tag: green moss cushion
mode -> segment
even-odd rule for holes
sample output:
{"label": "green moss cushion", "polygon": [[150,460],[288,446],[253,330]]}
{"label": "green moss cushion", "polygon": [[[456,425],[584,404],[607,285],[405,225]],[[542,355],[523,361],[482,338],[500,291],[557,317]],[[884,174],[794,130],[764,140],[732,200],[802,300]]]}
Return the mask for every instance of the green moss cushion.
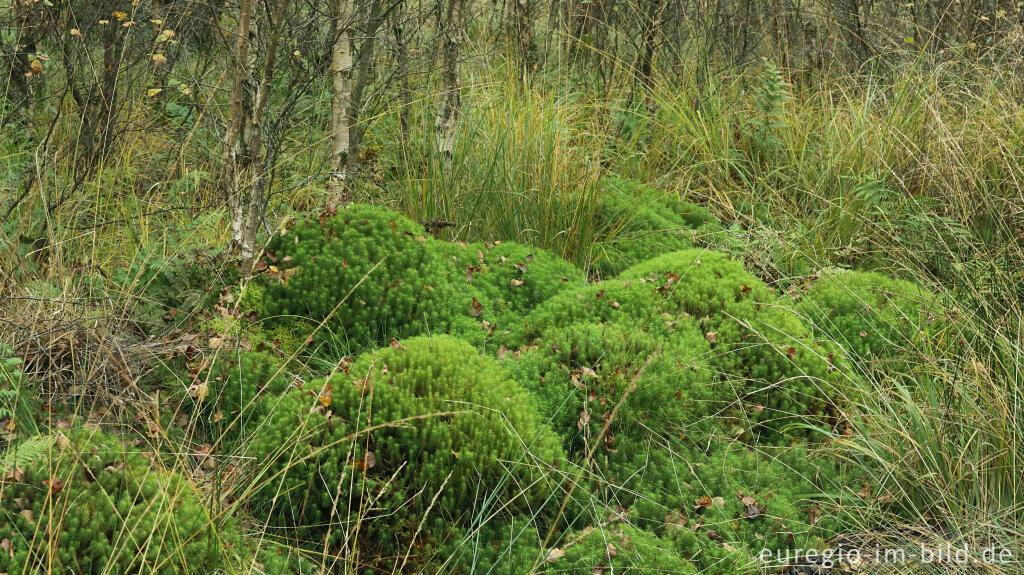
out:
{"label": "green moss cushion", "polygon": [[501,330],[506,329],[510,322],[561,291],[585,284],[586,279],[583,273],[572,264],[545,250],[508,242],[457,244],[437,242],[438,247],[444,252],[453,268],[459,291],[470,291],[478,298],[479,308],[472,311],[479,319],[488,321]]}
{"label": "green moss cushion", "polygon": [[692,249],[663,255],[625,270],[620,278],[560,292],[525,316],[508,337],[506,347],[518,349],[531,345],[545,346],[544,335],[556,327],[577,324],[612,324],[625,322],[657,339],[668,337],[682,326],[703,338],[709,347],[703,359],[711,373],[710,379],[718,382],[719,400],[731,403],[733,408],[719,412],[744,430],[774,432],[812,416],[817,424],[828,425],[834,405],[831,391],[841,376],[842,356],[828,342],[816,338],[798,315],[780,302],[775,292],[726,255],[706,250]]}
{"label": "green moss cushion", "polygon": [[387,342],[392,337],[403,337],[423,332],[445,332],[457,315],[463,314],[471,301],[454,291],[443,255],[433,248],[422,227],[387,209],[364,205],[353,205],[336,213],[301,222],[275,235],[268,248],[262,264],[268,266],[261,277],[265,285],[260,314],[264,320],[288,322],[288,318],[304,318],[314,326],[329,317],[326,328],[317,334],[318,341],[332,338],[344,342],[350,350]]}
{"label": "green moss cushion", "polygon": [[292,381],[279,359],[271,353],[238,349],[222,349],[207,358],[185,376],[178,378],[182,410],[195,419],[195,430],[204,433],[207,441],[225,452],[232,452],[259,430],[275,402],[288,388]]}
{"label": "green moss cushion", "polygon": [[638,281],[609,280],[580,286],[572,286],[540,304],[536,308],[514,324],[504,340],[507,347],[511,348],[534,344],[546,331],[578,323],[613,323],[623,321],[637,324],[655,331],[660,330],[659,323],[655,321],[661,314],[661,299],[647,286]]}
{"label": "green moss cushion", "polygon": [[759,427],[781,428],[806,416],[826,417],[834,401],[831,394],[841,377],[840,369],[843,359],[835,347],[814,337],[812,330],[766,285],[744,269],[742,265],[717,252],[694,249],[664,255],[633,267],[622,274],[623,280],[642,282],[662,298],[661,308],[674,317],[682,317],[695,321],[711,345],[711,366],[736,389],[736,398],[743,406],[749,421],[757,423]]}
{"label": "green moss cushion", "polygon": [[599,528],[588,528],[568,534],[558,547],[548,551],[547,573],[619,573],[635,575],[661,575],[666,573],[691,574],[698,573],[692,563],[674,549],[672,543],[644,530],[638,529],[626,523],[615,523]]}
{"label": "green moss cushion", "polygon": [[412,535],[435,494],[439,494],[430,516],[431,524],[469,524],[477,514],[499,505],[508,505],[506,511],[532,509],[546,500],[558,479],[551,466],[564,456],[556,435],[539,419],[535,400],[506,374],[496,361],[481,355],[470,345],[449,336],[413,338],[359,357],[346,371],[310,384],[307,389],[290,393],[278,405],[264,435],[255,442],[252,455],[270,463],[269,474],[284,473],[258,498],[266,509],[275,493],[281,493],[271,520],[293,525],[317,526],[322,532],[329,522],[348,519],[371,494],[384,519],[364,525],[367,538],[388,533],[392,540],[378,542],[385,547]]}
{"label": "green moss cushion", "polygon": [[8,470],[2,482],[0,504],[0,540],[6,549],[0,555],[0,572],[119,573],[152,573],[169,574],[207,572],[236,568],[249,560],[233,522],[209,514],[194,486],[178,474],[154,470],[137,447],[129,447],[102,433],[79,430],[55,440],[50,450],[38,455],[30,463]]}
{"label": "green moss cushion", "polygon": [[613,177],[603,181],[602,195],[595,210],[595,224],[608,238],[594,246],[593,258],[595,270],[601,278],[610,278],[631,266],[662,254],[692,247],[695,238],[716,231],[721,227],[705,208],[682,200],[674,193],[665,193],[631,180]]}
{"label": "green moss cushion", "polygon": [[757,555],[764,549],[775,551],[790,549],[823,548],[825,540],[835,534],[836,522],[814,498],[819,493],[837,492],[844,488],[842,471],[826,459],[812,455],[806,448],[769,448],[756,451],[740,443],[717,442],[708,455],[694,452],[686,457],[687,465],[676,465],[679,489],[686,504],[682,507],[665,509],[664,526],[658,531],[674,541],[678,551],[691,558],[702,573],[729,575],[735,573],[761,573],[762,564]]}
{"label": "green moss cushion", "polygon": [[817,329],[836,341],[854,357],[864,360],[898,358],[914,347],[935,351],[949,345],[943,339],[949,324],[946,311],[938,299],[921,286],[873,272],[830,270],[823,273],[807,292],[799,305],[799,309]]}

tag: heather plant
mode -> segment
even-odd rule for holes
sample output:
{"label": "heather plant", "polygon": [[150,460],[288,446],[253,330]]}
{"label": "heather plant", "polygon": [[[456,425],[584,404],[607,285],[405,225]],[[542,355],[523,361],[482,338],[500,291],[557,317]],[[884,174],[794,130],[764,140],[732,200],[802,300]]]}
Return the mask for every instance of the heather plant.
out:
{"label": "heather plant", "polygon": [[192,484],[179,474],[151,469],[149,460],[136,448],[125,446],[109,435],[77,428],[66,435],[59,434],[51,449],[40,453],[32,460],[7,472],[2,482],[0,541],[4,541],[4,552],[0,554],[0,571],[14,573],[40,572],[111,573],[149,573],[172,574],[236,568],[252,558],[232,521],[209,514]]}
{"label": "heather plant", "polygon": [[472,297],[454,289],[442,254],[432,246],[422,227],[387,209],[364,205],[352,206],[286,226],[268,245],[261,268],[265,266],[261,313],[262,320],[301,327],[303,320],[314,325],[326,321],[325,329],[318,331],[315,338],[320,342],[332,337],[356,349],[423,332],[446,332],[455,317],[471,309]]}
{"label": "heather plant", "polygon": [[283,523],[328,533],[335,544],[343,539],[347,526],[330,525],[332,520],[356,517],[368,505],[377,510],[362,526],[360,534],[386,554],[411,541],[423,520],[428,530],[446,525],[469,525],[479,513],[496,506],[507,506],[507,512],[532,510],[549,499],[558,479],[551,466],[564,456],[556,435],[539,419],[533,397],[510,378],[495,360],[479,354],[473,346],[449,336],[413,338],[362,356],[339,373],[282,397],[265,428],[254,440],[249,454],[269,463],[268,471],[275,480],[254,497],[274,523]]}

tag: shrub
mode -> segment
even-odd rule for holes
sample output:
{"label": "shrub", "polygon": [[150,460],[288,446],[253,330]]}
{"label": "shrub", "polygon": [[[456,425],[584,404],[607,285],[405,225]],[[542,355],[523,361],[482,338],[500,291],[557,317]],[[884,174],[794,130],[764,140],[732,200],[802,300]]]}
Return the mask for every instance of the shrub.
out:
{"label": "shrub", "polygon": [[[387,548],[411,537],[435,493],[448,481],[429,517],[433,521],[467,525],[486,507],[507,504],[509,512],[537,507],[550,495],[549,466],[563,456],[556,436],[537,419],[534,399],[508,377],[495,360],[482,356],[470,345],[449,336],[412,339],[362,356],[346,371],[315,383],[309,391],[289,393],[282,401],[266,430],[255,443],[252,455],[269,462],[271,475],[288,468],[284,479],[257,496],[266,503],[279,486],[282,500],[276,506],[299,517],[295,525],[327,525],[331,519],[354,519],[368,496],[383,520],[364,525],[361,534]],[[350,440],[351,434],[375,426],[382,426]],[[303,436],[297,443],[296,430]],[[303,458],[302,464],[288,464]]]}
{"label": "shrub", "polygon": [[266,271],[262,277],[265,284],[260,315],[265,320],[289,322],[289,318],[305,318],[318,325],[338,306],[326,329],[317,334],[317,340],[324,341],[334,335],[353,349],[384,342],[393,337],[404,337],[426,331],[445,332],[455,317],[470,307],[471,298],[454,290],[446,263],[420,226],[387,209],[364,205],[353,205],[332,215],[324,214],[318,219],[303,221],[275,235],[268,247],[264,260]]}
{"label": "shrub", "polygon": [[135,449],[124,448],[114,437],[76,429],[67,437],[59,435],[52,450],[42,453],[28,464],[5,473],[1,504],[0,539],[6,547],[0,555],[0,572],[161,573],[212,572],[242,563],[246,550],[231,524],[209,515],[192,486],[180,475],[150,469],[149,461]]}
{"label": "shrub", "polygon": [[610,178],[603,183],[603,192],[595,209],[595,224],[610,238],[594,246],[598,253],[592,254],[593,265],[601,277],[612,277],[630,266],[661,254],[693,247],[693,239],[718,229],[717,221],[703,207],[680,200],[677,195],[664,193],[634,181],[617,178]]}
{"label": "shrub", "polygon": [[905,354],[909,349],[921,346],[937,356],[942,354],[935,349],[943,343],[939,339],[948,325],[939,300],[922,287],[906,281],[891,278],[880,273],[832,270],[823,273],[808,291],[798,307],[815,327],[846,349],[851,356],[862,359],[889,359]]}

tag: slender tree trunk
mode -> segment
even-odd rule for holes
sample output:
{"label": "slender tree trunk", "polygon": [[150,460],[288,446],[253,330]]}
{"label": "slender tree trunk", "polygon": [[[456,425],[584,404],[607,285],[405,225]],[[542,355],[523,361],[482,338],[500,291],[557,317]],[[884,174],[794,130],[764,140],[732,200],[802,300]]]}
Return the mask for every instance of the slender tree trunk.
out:
{"label": "slender tree trunk", "polygon": [[96,121],[99,126],[99,143],[93,161],[103,157],[112,144],[115,120],[115,112],[117,105],[117,87],[119,72],[121,51],[117,41],[122,31],[127,29],[117,26],[110,25],[103,28],[103,70],[101,87],[96,100],[97,107]]}
{"label": "slender tree trunk", "polygon": [[392,28],[397,54],[396,61],[398,78],[400,83],[399,91],[400,95],[400,107],[399,111],[400,133],[403,142],[408,141],[409,127],[409,111],[412,99],[412,93],[410,87],[408,38],[405,28],[407,16],[405,3],[403,0],[396,9],[393,18],[393,24]]}
{"label": "slender tree trunk", "polygon": [[257,225],[251,225],[252,183],[253,173],[261,171],[259,164],[259,150],[253,150],[255,125],[255,106],[257,87],[256,27],[254,20],[255,0],[240,0],[233,72],[233,81],[229,112],[229,121],[224,144],[224,183],[230,215],[232,246],[245,261],[250,260],[253,255]]}
{"label": "slender tree trunk", "polygon": [[351,83],[353,66],[352,49],[352,41],[348,19],[350,10],[350,0],[335,0],[334,25],[336,29],[332,53],[331,71],[332,75],[332,103],[331,126],[332,136],[329,187],[333,202],[346,203],[349,199],[347,184],[348,157],[351,141],[349,113],[351,101]]}
{"label": "slender tree trunk", "polygon": [[[27,124],[29,118],[32,89],[29,83],[29,78],[35,75],[31,67],[29,56],[30,48],[36,45],[36,30],[39,24],[38,8],[34,3],[30,4],[15,2],[12,6],[14,13],[14,37],[9,56],[5,53],[5,58],[8,62],[7,73],[11,93],[9,97],[15,102],[14,116],[18,123]],[[3,52],[8,52],[5,46]]]}
{"label": "slender tree trunk", "polygon": [[435,133],[438,150],[448,162],[454,157],[454,131],[461,109],[459,58],[464,31],[464,0],[449,0],[442,14],[442,54],[443,70],[442,74],[443,90],[442,102],[435,121]]}
{"label": "slender tree trunk", "polygon": [[353,175],[359,168],[359,155],[365,127],[361,122],[366,89],[372,82],[372,65],[375,53],[376,36],[383,20],[384,15],[381,10],[384,0],[368,0],[360,3],[359,14],[367,13],[360,33],[362,40],[356,55],[355,68],[355,79],[352,87],[349,117],[349,125],[350,145],[347,157],[347,171]]}
{"label": "slender tree trunk", "polygon": [[284,0],[274,3],[267,32],[266,53],[260,69],[256,47],[259,39],[255,0],[240,0],[237,39],[234,62],[232,95],[229,109],[230,117],[224,145],[224,183],[231,220],[232,247],[243,262],[250,262],[255,255],[257,234],[264,217],[265,186],[263,132],[275,66],[279,30],[289,2]]}
{"label": "slender tree trunk", "polygon": [[785,75],[791,75],[790,47],[789,44],[787,20],[787,14],[785,9],[780,0],[773,0],[773,26],[780,59],[780,65]]}
{"label": "slender tree trunk", "polygon": [[532,0],[509,0],[509,6],[511,13],[509,19],[509,38],[515,60],[522,75],[525,76],[533,71],[534,57],[535,51],[532,34]]}
{"label": "slender tree trunk", "polygon": [[646,108],[649,114],[653,114],[654,108],[654,88],[653,65],[657,36],[659,32],[661,19],[665,4],[664,0],[648,0],[646,12],[642,14],[642,36],[641,43],[635,66],[635,75],[643,90]]}
{"label": "slender tree trunk", "polygon": [[548,8],[548,13],[547,26],[545,32],[543,52],[542,56],[544,65],[547,66],[553,59],[557,60],[554,56],[558,53],[560,44],[556,39],[556,34],[564,34],[563,27],[563,13],[565,0],[550,0]]}
{"label": "slender tree trunk", "polygon": [[834,0],[838,18],[838,22],[847,44],[854,57],[854,68],[859,68],[870,56],[870,48],[865,37],[865,31],[862,24],[861,5],[861,0]]}

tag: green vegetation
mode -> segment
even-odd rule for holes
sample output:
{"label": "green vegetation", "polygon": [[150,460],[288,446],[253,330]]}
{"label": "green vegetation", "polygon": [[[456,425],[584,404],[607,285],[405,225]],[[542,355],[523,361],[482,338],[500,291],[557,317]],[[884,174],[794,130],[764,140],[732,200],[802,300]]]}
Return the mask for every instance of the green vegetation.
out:
{"label": "green vegetation", "polygon": [[7,445],[14,442],[22,428],[33,423],[28,414],[29,410],[27,404],[31,397],[29,390],[23,388],[25,384],[25,378],[20,368],[22,361],[16,357],[11,357],[11,349],[0,343],[0,445]]}
{"label": "green vegetation", "polygon": [[290,382],[281,362],[268,352],[222,351],[205,360],[206,364],[197,366],[182,377],[181,410],[195,426],[191,431],[198,437],[202,435],[211,443],[222,442],[225,449],[233,449],[246,442],[250,436],[256,433],[273,410],[273,400],[287,391]]}
{"label": "green vegetation", "polygon": [[[843,564],[835,573],[1021,574],[1024,536],[1024,130],[1023,7],[1004,0],[942,2],[613,0],[491,3],[466,0],[201,3],[193,0],[17,1],[0,18],[0,574],[409,575],[687,573],[716,575],[819,572],[812,567],[765,564],[761,553],[813,548],[968,548],[969,563]],[[983,549],[1013,550],[1015,562],[986,563]]]}
{"label": "green vegetation", "polygon": [[[456,290],[463,291],[468,289],[478,297],[479,309],[469,309],[470,313],[504,330],[520,316],[561,291],[586,283],[583,274],[573,265],[545,250],[535,249],[509,242],[454,244],[437,244],[443,252],[449,255],[450,264],[455,267]],[[458,281],[460,271],[465,275],[465,285]]]}
{"label": "green vegetation", "polygon": [[[381,518],[364,518],[363,530],[379,543],[378,553],[401,552],[424,524],[433,532],[448,524],[467,525],[481,514],[537,509],[554,491],[559,478],[550,476],[553,464],[563,457],[556,436],[537,418],[534,400],[517,384],[508,379],[495,360],[480,355],[475,348],[448,335],[410,339],[375,352],[364,354],[342,373],[316,381],[277,404],[276,413],[252,443],[251,453],[261,461],[270,461],[271,482],[257,496],[276,516],[287,515],[287,522],[320,527],[338,541],[349,535],[346,526],[332,526],[369,504]],[[282,446],[292,445],[297,433],[302,435],[302,451],[282,451]],[[287,476],[274,480],[284,470]]]}
{"label": "green vegetation", "polygon": [[614,177],[605,182],[604,192],[595,209],[595,226],[606,231],[608,239],[596,244],[592,256],[594,268],[604,277],[613,277],[635,263],[647,260],[659,255],[692,247],[695,239],[706,237],[720,231],[720,226],[705,208],[692,203],[681,201],[676,194],[664,193],[630,180]]}
{"label": "green vegetation", "polygon": [[822,273],[805,295],[798,308],[814,325],[853,356],[864,360],[893,358],[915,349],[934,349],[938,356],[953,352],[941,338],[948,333],[949,315],[939,300],[922,287],[906,281],[891,278],[879,273],[831,270]]}
{"label": "green vegetation", "polygon": [[470,308],[472,300],[453,290],[442,255],[430,243],[423,228],[388,210],[356,205],[318,219],[306,220],[284,228],[267,247],[263,280],[265,284],[260,313],[264,320],[288,322],[303,321],[314,326],[326,321],[326,329],[317,333],[317,338],[338,340],[344,349],[362,349],[373,344],[425,331],[443,332],[451,325],[455,316]]}
{"label": "green vegetation", "polygon": [[149,461],[136,450],[96,431],[75,430],[66,435],[59,431],[55,443],[28,461],[4,471],[1,539],[6,547],[0,557],[0,569],[14,573],[53,570],[95,574],[110,572],[180,573],[197,570],[218,570],[253,560],[232,520],[209,515],[193,485],[181,475],[151,469]]}

